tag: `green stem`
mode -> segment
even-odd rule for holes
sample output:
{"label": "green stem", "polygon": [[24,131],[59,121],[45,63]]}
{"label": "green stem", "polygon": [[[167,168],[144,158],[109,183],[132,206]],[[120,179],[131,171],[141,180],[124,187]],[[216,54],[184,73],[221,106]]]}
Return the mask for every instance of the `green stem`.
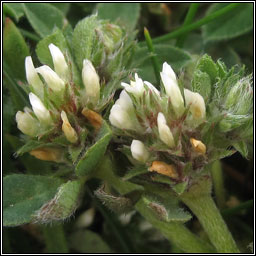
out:
{"label": "green stem", "polygon": [[211,170],[211,174],[213,182],[213,185],[215,193],[217,204],[220,209],[224,208],[226,202],[224,184],[223,174],[220,161],[215,161],[212,166]]}
{"label": "green stem", "polygon": [[[193,20],[200,4],[198,3],[191,3],[188,11],[184,21],[183,26],[186,26],[190,24]],[[176,46],[182,48],[187,35],[188,34],[184,34],[178,38],[176,44]]]}
{"label": "green stem", "polygon": [[[168,239],[179,248],[183,251],[188,253],[193,252],[213,252],[214,249],[208,244],[195,235],[188,229],[182,224],[177,222],[164,222],[155,218],[150,211],[144,204],[141,199],[135,206],[135,207],[155,228],[160,230],[165,236]],[[117,191],[122,195],[131,192],[131,191],[141,189],[142,187],[127,181],[124,181],[120,178],[114,174],[115,167],[110,157],[106,155],[98,169],[98,171],[94,173],[94,177],[101,179],[108,182]]]}
{"label": "green stem", "polygon": [[[170,33],[156,38],[151,40],[155,43],[158,43],[170,40],[178,37],[189,32],[199,28],[204,25],[227,13],[241,5],[241,3],[232,3],[227,6],[195,22],[191,24],[180,28]],[[145,42],[140,43],[143,44],[145,44]]]}
{"label": "green stem", "polygon": [[214,249],[206,242],[202,240],[189,231],[185,226],[177,222],[165,222],[160,220],[156,218],[142,200],[140,200],[135,207],[138,212],[149,222],[157,229],[160,230],[163,235],[176,246],[183,251],[189,253],[201,253],[214,252]]}
{"label": "green stem", "polygon": [[196,183],[185,193],[181,196],[181,200],[188,206],[197,217],[207,234],[210,240],[215,247],[219,253],[239,253],[239,250],[227,226],[214,202],[211,196],[211,182],[209,178],[205,179],[201,179]]}
{"label": "green stem", "polygon": [[49,226],[42,226],[43,233],[45,240],[47,251],[47,253],[69,253],[67,243],[63,227],[62,223],[57,225]]}
{"label": "green stem", "polygon": [[144,27],[144,34],[147,46],[149,51],[151,55],[151,59],[155,75],[157,83],[158,84],[160,84],[160,73],[159,75],[160,70],[160,66],[156,55],[155,52],[151,37],[149,32],[146,27],[145,29]]}

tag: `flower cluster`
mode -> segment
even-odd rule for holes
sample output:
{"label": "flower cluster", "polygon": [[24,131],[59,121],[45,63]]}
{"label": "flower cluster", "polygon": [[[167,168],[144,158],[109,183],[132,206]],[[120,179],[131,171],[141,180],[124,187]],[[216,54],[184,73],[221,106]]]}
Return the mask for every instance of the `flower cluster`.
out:
{"label": "flower cluster", "polygon": [[[252,106],[252,99],[247,99],[247,108],[243,111],[235,102],[241,99],[234,99],[244,94],[244,88],[240,85],[245,83],[249,90],[248,80],[239,80],[236,84],[232,84],[232,89],[224,94],[220,96],[218,90],[214,93],[214,97],[211,102],[207,99],[211,107],[208,112],[205,104],[206,100],[199,92],[186,89],[181,89],[176,75],[170,65],[164,62],[161,74],[161,81],[163,86],[160,91],[147,81],[144,81],[135,74],[135,80],[129,83],[121,83],[124,88],[111,110],[109,118],[111,124],[116,128],[116,135],[120,135],[125,142],[131,146],[124,146],[123,151],[135,166],[145,165],[147,170],[153,172],[156,176],[160,174],[169,177],[174,183],[187,182],[194,176],[203,171],[205,166],[215,160],[235,152],[228,149],[235,143],[229,139],[227,143],[214,142],[215,137],[219,139],[230,135],[223,132],[223,127],[226,127],[225,132],[229,131],[234,132],[235,125],[231,126],[231,122],[227,117],[235,114],[248,119],[251,115],[249,110]],[[219,106],[223,99],[226,111],[223,111],[223,104]],[[248,97],[252,93],[247,94],[243,98]],[[252,126],[248,125],[248,129],[251,130]],[[221,126],[222,131],[218,130]]]}
{"label": "flower cluster", "polygon": [[[54,71],[49,66],[44,65],[35,69],[31,56],[26,57],[25,62],[26,75],[29,88],[30,89],[29,98],[32,108],[25,107],[23,112],[19,110],[16,115],[16,120],[18,128],[25,134],[32,138],[36,138],[40,141],[47,142],[54,142],[58,145],[72,144],[77,145],[81,143],[84,137],[90,129],[99,130],[102,120],[101,115],[95,111],[101,100],[100,91],[100,79],[92,63],[86,59],[83,62],[82,75],[83,87],[74,86],[72,79],[72,70],[68,60],[57,46],[50,44],[49,48],[54,66]],[[44,148],[35,149],[31,151],[31,154],[43,160],[59,161],[59,150],[55,148]],[[57,157],[51,157],[52,154]]]}

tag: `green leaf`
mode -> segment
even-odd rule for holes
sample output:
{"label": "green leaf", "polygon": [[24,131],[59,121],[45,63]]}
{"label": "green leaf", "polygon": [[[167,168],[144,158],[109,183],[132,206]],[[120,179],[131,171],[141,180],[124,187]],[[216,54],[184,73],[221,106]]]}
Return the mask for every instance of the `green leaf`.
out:
{"label": "green leaf", "polygon": [[242,141],[240,142],[234,143],[233,146],[236,150],[240,152],[243,157],[247,158],[248,154],[248,148],[246,142]]}
{"label": "green leaf", "polygon": [[46,144],[39,141],[33,140],[29,140],[26,144],[21,147],[16,153],[18,156],[24,155],[23,154],[37,148],[41,147],[43,147],[41,146]]}
{"label": "green leaf", "polygon": [[102,202],[106,207],[118,214],[126,213],[132,210],[133,208],[133,204],[132,200],[127,197],[122,196],[118,196],[108,193],[105,191],[104,190],[104,186],[101,186],[101,187],[94,192],[94,193]]}
{"label": "green leaf", "polygon": [[55,27],[62,29],[64,25],[64,18],[63,14],[60,10],[53,6],[47,3],[24,3],[23,5],[26,16],[32,27],[33,27],[37,34],[43,37],[50,35]]}
{"label": "green leaf", "polygon": [[18,22],[21,17],[24,16],[24,12],[23,7],[21,3],[4,3],[3,6],[4,13],[7,15],[9,15],[13,17]]}
{"label": "green leaf", "polygon": [[187,212],[186,212],[181,208],[178,206],[177,201],[173,198],[169,198],[168,203],[167,201],[162,199],[155,196],[146,195],[142,197],[142,199],[145,204],[151,211],[155,216],[156,217],[163,221],[168,222],[174,221],[185,222],[191,219],[192,216]]}
{"label": "green leaf", "polygon": [[[244,3],[239,6],[239,8],[235,8],[224,16],[217,18],[212,22],[204,26],[203,31],[203,37],[205,42],[212,41],[223,40],[227,40],[244,34],[252,30],[253,26],[253,3]],[[212,5],[207,13],[207,15],[221,9],[230,3],[217,3]]]}
{"label": "green leaf", "polygon": [[25,80],[25,57],[29,55],[29,50],[23,37],[20,32],[10,18],[6,18],[3,37],[3,54],[4,60],[8,66],[11,73],[12,78],[15,79]]}
{"label": "green leaf", "polygon": [[100,3],[97,5],[97,9],[99,18],[104,19],[108,19],[112,22],[118,22],[120,25],[125,27],[131,31],[136,27],[139,18],[140,12],[140,3]]}
{"label": "green leaf", "polygon": [[111,250],[105,241],[96,233],[89,230],[81,230],[71,234],[70,241],[71,248],[75,250],[80,253],[109,253],[113,252]]}
{"label": "green leaf", "polygon": [[39,209],[42,205],[54,196],[58,188],[62,182],[60,179],[33,175],[14,174],[4,177],[3,182],[3,226],[15,226],[24,224],[32,221],[35,211]]}
{"label": "green leaf", "polygon": [[59,2],[57,3],[49,3],[52,5],[57,8],[61,11],[62,11],[65,16],[68,12],[70,8],[70,3],[63,3]]}
{"label": "green leaf", "polygon": [[[157,43],[154,47],[158,60],[161,65],[161,67],[164,62],[166,62],[171,65],[174,70],[177,71],[183,67],[191,60],[191,56],[186,52],[178,48],[174,47],[170,45],[158,44]],[[147,47],[141,47],[135,52],[133,66],[138,69],[138,73],[144,81],[145,80],[149,81],[154,83],[155,79],[155,78],[153,69]]]}
{"label": "green leaf", "polygon": [[149,171],[147,170],[149,169],[144,166],[139,166],[141,167],[135,167],[127,171],[127,172],[124,177],[121,178],[126,181],[131,179],[132,178],[142,174],[148,173]]}
{"label": "green leaf", "polygon": [[196,70],[193,75],[192,82],[192,88],[194,92],[198,92],[201,96],[202,95],[205,100],[205,101],[210,98],[209,97],[211,93],[211,80],[209,76],[206,72],[202,72],[201,70]]}
{"label": "green leaf", "polygon": [[82,186],[84,182],[81,180],[75,180],[73,181],[67,181],[69,182],[63,184],[59,187],[58,191],[54,197],[49,201],[44,204],[36,213],[34,217],[34,221],[40,223],[49,223],[53,221],[57,221],[64,220],[72,215],[77,208],[79,202],[79,198],[81,194]]}
{"label": "green leaf", "polygon": [[210,77],[212,86],[213,86],[216,81],[217,81],[218,73],[218,67],[209,55],[205,54],[200,59],[196,67],[196,70],[200,70],[202,72],[206,73]]}
{"label": "green leaf", "polygon": [[79,22],[77,24],[74,30],[72,43],[73,43],[72,47],[74,50],[77,66],[82,70],[83,62],[84,59],[88,59],[92,61],[92,56],[93,50],[95,46],[97,43],[95,29],[98,27],[99,23],[96,15],[91,15],[93,16],[87,17]]}
{"label": "green leaf", "polygon": [[96,166],[101,158],[102,158],[107,148],[109,142],[112,136],[112,132],[110,128],[105,121],[104,121],[100,130],[99,133],[98,137],[94,145],[91,146],[85,153],[79,161],[75,168],[75,171],[78,176],[82,176],[90,174]]}
{"label": "green leaf", "polygon": [[172,187],[173,190],[179,195],[184,194],[182,193],[186,190],[188,183],[188,181],[184,181],[184,182],[179,183]]}

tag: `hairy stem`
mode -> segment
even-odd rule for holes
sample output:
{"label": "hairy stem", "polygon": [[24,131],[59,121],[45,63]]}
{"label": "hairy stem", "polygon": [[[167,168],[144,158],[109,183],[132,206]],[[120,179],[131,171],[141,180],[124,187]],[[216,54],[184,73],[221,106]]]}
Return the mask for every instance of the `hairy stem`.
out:
{"label": "hairy stem", "polygon": [[218,253],[239,253],[239,250],[227,226],[213,200],[211,196],[211,182],[208,176],[201,179],[190,188],[190,190],[185,193],[180,197],[183,202],[188,206],[197,217],[207,234],[210,240],[215,247]]}
{"label": "hairy stem", "polygon": [[165,222],[160,220],[156,218],[142,200],[140,200],[135,207],[138,212],[149,222],[157,229],[160,230],[163,235],[172,243],[180,249],[185,252],[190,253],[201,253],[214,252],[214,249],[206,242],[202,240],[194,234],[182,224],[177,222]]}
{"label": "hairy stem", "polygon": [[221,209],[225,207],[225,201],[226,203],[224,184],[223,174],[220,161],[218,160],[213,163],[211,170],[211,174],[213,182],[214,192],[215,192],[216,200],[218,207]]}
{"label": "hairy stem", "polygon": [[[189,253],[193,252],[197,253],[201,252],[212,252],[215,250],[208,243],[202,240],[194,234],[181,223],[177,222],[165,222],[160,220],[153,216],[149,209],[145,206],[142,200],[139,200],[135,206],[138,212],[148,220],[156,229],[160,230],[163,234],[170,242],[174,244],[183,251]],[[99,167],[97,172],[94,177],[107,181],[110,185],[122,195],[141,188],[141,186],[134,184],[130,182],[126,181],[114,174],[115,167],[110,157],[106,156]]]}

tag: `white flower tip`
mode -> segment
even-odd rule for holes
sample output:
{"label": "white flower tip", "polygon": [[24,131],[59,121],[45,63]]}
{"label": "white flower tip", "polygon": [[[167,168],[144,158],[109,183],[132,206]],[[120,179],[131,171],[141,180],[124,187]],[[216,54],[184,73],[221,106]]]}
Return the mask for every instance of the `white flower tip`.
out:
{"label": "white flower tip", "polygon": [[162,114],[164,113],[159,112],[157,118],[157,120],[158,126],[162,124],[166,124],[166,120],[164,115]]}
{"label": "white flower tip", "polygon": [[171,66],[166,62],[164,62],[163,65],[162,72],[164,73],[170,78],[174,80],[176,80],[176,75]]}
{"label": "white flower tip", "polygon": [[144,145],[141,141],[137,140],[133,140],[131,146],[131,151],[133,158],[139,161],[144,163],[148,160],[149,156],[149,153]]}

